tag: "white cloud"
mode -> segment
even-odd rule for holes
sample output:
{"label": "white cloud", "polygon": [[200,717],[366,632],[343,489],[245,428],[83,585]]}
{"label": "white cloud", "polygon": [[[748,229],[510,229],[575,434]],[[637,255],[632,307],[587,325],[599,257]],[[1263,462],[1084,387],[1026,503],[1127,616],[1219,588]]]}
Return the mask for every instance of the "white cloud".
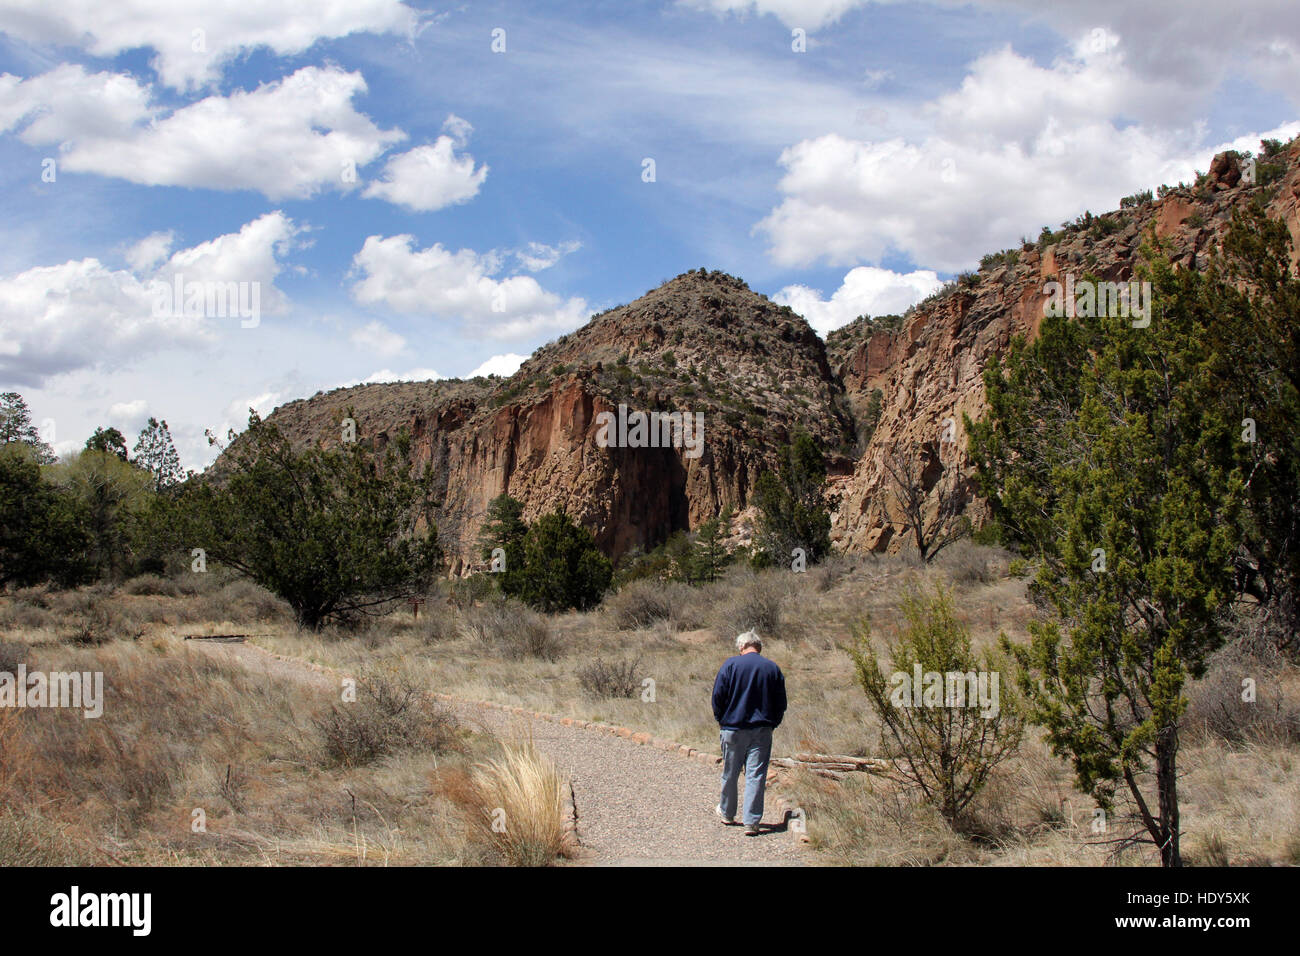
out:
{"label": "white cloud", "polygon": [[785,287],[772,297],[774,302],[788,306],[806,319],[822,337],[864,314],[876,316],[901,313],[943,285],[934,271],[920,270],[902,274],[874,267],[862,266],[851,270],[829,300],[823,299],[820,291],[796,284]]}
{"label": "white cloud", "polygon": [[[949,8],[974,6],[1021,15],[1026,22],[1040,21],[1063,36],[1075,36],[1098,27],[1132,40],[1129,63],[1147,81],[1175,81],[1190,102],[1218,86],[1227,74],[1237,69],[1300,103],[1300,5],[1291,0],[1239,0],[1230,4],[1201,3],[1190,9],[1185,0],[1093,0],[1087,3],[1045,4],[1038,0],[948,0],[930,1]],[[900,0],[678,0],[681,5],[725,15],[771,14],[788,26],[816,30],[837,21],[851,10]]]}
{"label": "white cloud", "polygon": [[[226,96],[213,95],[171,112],[149,105],[150,90],[129,77],[108,73],[88,74],[81,66],[64,66],[32,79],[20,80],[7,74],[0,76],[0,131],[20,129],[19,138],[33,146],[59,145],[59,171],[95,173],[146,185],[174,185],[229,190],[254,189],[271,199],[312,197],[327,187],[346,192],[355,188],[355,168],[376,160],[390,145],[406,138],[402,130],[382,130],[352,106],[352,98],[368,89],[361,74],[332,67],[305,67],[280,80]],[[102,115],[92,119],[96,103],[107,103]]]}
{"label": "white cloud", "polygon": [[31,118],[19,138],[30,145],[60,143],[77,139],[117,138],[128,135],[133,126],[149,119],[154,113],[149,106],[152,91],[127,74],[102,73],[90,74],[80,65],[63,64],[46,73],[26,79],[6,73],[0,76],[0,129],[7,130],[16,127],[26,118]]}
{"label": "white cloud", "polygon": [[284,391],[269,389],[258,394],[246,398],[233,400],[223,409],[224,419],[219,427],[210,430],[224,446],[227,441],[229,432],[241,433],[248,427],[248,415],[250,408],[256,412],[261,419],[266,419],[288,396]]}
{"label": "white cloud", "polygon": [[369,236],[353,261],[353,271],[360,276],[351,289],[354,299],[364,305],[383,305],[399,313],[462,320],[467,330],[479,331],[491,338],[512,339],[571,330],[587,319],[587,306],[582,298],[565,299],[544,289],[532,276],[493,277],[501,268],[501,256],[495,253],[480,254],[468,248],[453,253],[437,243],[423,250],[413,249],[414,237],[405,234],[386,238]]}
{"label": "white cloud", "polygon": [[936,100],[925,109],[934,119],[934,131],[923,140],[858,141],[834,133],[800,142],[781,153],[783,201],[756,227],[770,236],[772,258],[784,265],[804,265],[820,259],[839,266],[878,261],[892,251],[944,272],[971,267],[982,253],[1009,245],[1090,208],[1097,211],[1114,208],[1125,193],[1192,178],[1196,168],[1205,169],[1216,148],[1201,146],[1205,128],[1192,122],[1180,127],[1158,124],[1178,90],[1157,84],[1142,84],[1125,66],[1122,50],[1107,33],[1094,48],[1082,42],[1074,55],[1042,68],[1007,48],[978,59],[959,89]]}
{"label": "white cloud", "polygon": [[104,3],[99,0],[8,0],[0,9],[0,30],[37,45],[77,46],[100,58],[147,46],[156,52],[151,64],[166,84],[181,88],[217,79],[224,64],[240,52],[266,46],[281,56],[303,53],[320,40],[362,32],[411,36],[418,25],[418,13],[396,0],[349,0],[345,3],[306,3],[294,0],[126,0]]}
{"label": "white cloud", "polygon": [[720,15],[730,13],[742,16],[772,14],[791,28],[799,27],[809,30],[817,30],[838,20],[848,11],[866,4],[867,0],[678,0],[681,5],[711,11]]}
{"label": "white cloud", "polygon": [[481,376],[496,375],[506,377],[512,376],[529,356],[512,353],[504,353],[506,354],[495,355],[485,361],[464,377],[469,378]]}
{"label": "white cloud", "polygon": [[367,350],[381,356],[392,356],[400,353],[406,347],[406,339],[398,333],[394,332],[378,321],[373,321],[353,331],[350,336],[351,343],[358,348]]}
{"label": "white cloud", "polygon": [[129,266],[136,272],[146,272],[168,257],[174,242],[174,233],[169,230],[155,232],[133,244],[126,252],[125,258]]}
{"label": "white cloud", "polygon": [[339,387],[350,387],[355,385],[400,382],[419,382],[440,380],[446,377],[433,369],[427,368],[416,368],[403,372],[394,372],[388,369],[378,371],[363,379],[349,382]]}
{"label": "white cloud", "polygon": [[363,197],[383,199],[416,211],[432,211],[469,200],[477,194],[489,171],[485,163],[476,169],[473,156],[456,153],[457,147],[463,147],[472,128],[464,119],[451,115],[443,126],[452,132],[438,138],[433,144],[420,146],[390,158],[385,165],[382,180],[373,182],[362,192]]}
{"label": "white cloud", "polygon": [[140,424],[144,422],[148,404],[145,399],[137,399],[132,401],[115,403],[110,406],[109,413],[112,419],[125,422],[129,426]]}
{"label": "white cloud", "polygon": [[538,272],[552,267],[563,257],[581,248],[581,242],[572,240],[553,246],[533,241],[521,249],[511,250],[522,268],[530,272]]}
{"label": "white cloud", "polygon": [[282,267],[279,258],[287,254],[298,228],[278,210],[246,224],[240,230],[179,251],[152,271],[112,270],[94,257],[32,268],[13,276],[0,277],[0,378],[38,386],[48,377],[84,368],[114,368],[128,364],[151,351],[172,347],[197,347],[213,342],[218,329],[239,331],[237,320],[188,315],[182,309],[155,315],[155,282],[171,282],[178,273],[185,282],[258,282],[264,312],[273,313],[287,308],[287,299],[272,285]]}

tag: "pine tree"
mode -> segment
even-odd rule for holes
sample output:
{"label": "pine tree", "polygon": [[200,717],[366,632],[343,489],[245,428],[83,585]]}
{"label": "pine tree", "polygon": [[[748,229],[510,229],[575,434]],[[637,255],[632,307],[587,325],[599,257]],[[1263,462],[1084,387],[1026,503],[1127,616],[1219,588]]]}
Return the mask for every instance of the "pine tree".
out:
{"label": "pine tree", "polygon": [[485,560],[491,560],[493,549],[500,548],[507,551],[520,540],[527,531],[527,525],[522,519],[524,503],[504,493],[491,500],[488,506],[484,522],[478,536],[481,557]]}
{"label": "pine tree", "polygon": [[111,454],[123,462],[128,461],[128,453],[125,438],[119,430],[113,427],[106,429],[99,426],[85,444],[84,449]]}
{"label": "pine tree", "polygon": [[32,423],[29,409],[25,401],[19,393],[13,392],[0,393],[0,445],[19,443],[28,446],[32,451],[38,464],[52,464],[57,461],[57,457]]}
{"label": "pine tree", "polygon": [[175,486],[186,478],[166,422],[150,417],[145,428],[141,432],[132,452],[132,462],[149,471],[154,477],[155,491],[161,491]]}
{"label": "pine tree", "polygon": [[758,543],[768,562],[779,565],[789,562],[793,549],[802,548],[809,564],[819,561],[830,552],[830,518],[824,496],[826,469],[825,460],[815,441],[807,432],[800,430],[795,433],[791,442],[781,450],[778,472],[764,472],[755,484],[754,501],[760,512]]}

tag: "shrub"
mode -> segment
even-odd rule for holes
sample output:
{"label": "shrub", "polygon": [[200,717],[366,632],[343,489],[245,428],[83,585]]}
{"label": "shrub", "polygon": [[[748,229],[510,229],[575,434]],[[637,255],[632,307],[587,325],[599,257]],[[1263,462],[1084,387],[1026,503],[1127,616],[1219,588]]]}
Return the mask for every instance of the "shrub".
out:
{"label": "shrub", "polygon": [[855,645],[850,651],[857,674],[857,678],[881,724],[880,741],[883,756],[894,761],[900,778],[920,791],[954,827],[962,822],[967,806],[987,781],[992,769],[1017,749],[1023,729],[1022,717],[999,680],[996,711],[991,717],[964,694],[959,701],[946,681],[937,700],[927,696],[921,706],[914,706],[908,683],[899,683],[897,674],[912,680],[916,667],[924,674],[989,674],[989,689],[993,689],[992,676],[999,674],[999,661],[989,652],[979,660],[972,651],[969,630],[956,619],[949,595],[940,588],[931,596],[916,591],[904,598],[903,611],[906,621],[899,637],[889,642],[888,678],[871,645],[869,624],[865,619],[855,627]]}
{"label": "shrub", "polygon": [[959,540],[939,554],[935,563],[946,571],[954,584],[962,585],[991,583],[996,578],[989,563],[988,550],[968,540]]}
{"label": "shrub", "polygon": [[20,643],[0,640],[0,672],[15,674],[17,667],[28,659],[29,651],[27,645]]}
{"label": "shrub", "polygon": [[358,767],[366,765],[393,753],[415,751],[440,751],[451,749],[456,739],[456,724],[450,712],[436,703],[422,690],[407,679],[369,677],[357,680],[357,697],[355,701],[332,705],[329,710],[315,719],[322,750],[322,761],[328,766]]}
{"label": "shrub", "polygon": [[130,579],[123,584],[121,590],[126,594],[138,596],[154,596],[177,597],[181,595],[181,589],[175,581],[155,574],[145,574]]}
{"label": "shrub", "polygon": [[477,573],[452,580],[448,588],[448,599],[452,606],[459,610],[465,610],[488,599],[494,592],[494,583],[491,575],[484,573]]}
{"label": "shrub", "polygon": [[636,695],[641,683],[638,677],[641,665],[641,658],[617,663],[607,662],[598,656],[593,662],[579,669],[576,674],[579,686],[587,696],[598,699],[613,698],[632,698]]}
{"label": "shrub", "polygon": [[630,582],[606,600],[605,604],[613,618],[616,627],[620,630],[629,630],[652,626],[656,621],[674,619],[674,605],[682,596],[685,586],[678,583],[643,578]]}
{"label": "shrub", "polygon": [[1230,644],[1213,657],[1204,677],[1189,687],[1187,710],[1182,721],[1190,736],[1204,740],[1215,738],[1232,742],[1259,741],[1288,745],[1300,742],[1300,707],[1285,695],[1282,679],[1288,671],[1287,665],[1271,664],[1239,647]]}
{"label": "shrub", "polygon": [[554,660],[560,656],[560,644],[547,618],[519,602],[506,599],[489,602],[483,606],[467,609],[462,615],[461,626],[464,633],[503,657],[513,660],[532,658]]}
{"label": "shrub", "polygon": [[739,582],[736,592],[715,614],[715,629],[723,638],[730,638],[749,630],[756,630],[764,639],[784,637],[784,620],[782,608],[786,592],[784,577],[787,572],[783,570],[740,574],[731,580]]}

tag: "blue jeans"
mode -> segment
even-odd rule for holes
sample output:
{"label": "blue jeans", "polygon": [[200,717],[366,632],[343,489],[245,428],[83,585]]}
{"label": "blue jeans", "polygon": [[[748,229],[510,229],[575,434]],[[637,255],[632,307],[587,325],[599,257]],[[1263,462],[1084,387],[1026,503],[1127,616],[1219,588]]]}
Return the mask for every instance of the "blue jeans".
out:
{"label": "blue jeans", "polygon": [[721,808],[723,814],[728,820],[736,817],[738,780],[743,769],[746,777],[743,821],[746,826],[758,824],[762,820],[767,772],[771,754],[772,728],[763,726],[747,729],[721,729],[720,736],[723,762]]}

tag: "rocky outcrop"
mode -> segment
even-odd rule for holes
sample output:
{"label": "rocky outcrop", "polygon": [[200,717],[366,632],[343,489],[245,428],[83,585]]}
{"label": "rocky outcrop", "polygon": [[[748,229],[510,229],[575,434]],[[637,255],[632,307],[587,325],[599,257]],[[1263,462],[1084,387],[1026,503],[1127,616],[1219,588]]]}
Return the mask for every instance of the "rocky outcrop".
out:
{"label": "rocky outcrop", "polygon": [[1285,158],[1285,174],[1267,185],[1247,183],[1237,158],[1226,153],[1215,157],[1208,174],[1197,185],[1168,190],[1163,197],[1069,227],[1041,247],[1028,246],[912,310],[897,330],[862,320],[832,336],[827,346],[856,412],[875,388],[882,391],[880,420],[848,480],[837,484],[833,536],[836,545],[853,550],[895,551],[904,545],[905,526],[899,518],[884,460],[895,448],[909,455],[935,442],[947,475],[931,473],[930,482],[950,481],[959,493],[967,493],[975,521],[982,517],[967,456],[963,413],[975,421],[986,411],[982,373],[990,357],[1005,350],[1014,335],[1035,336],[1044,313],[1045,284],[1073,272],[1079,279],[1088,273],[1108,282],[1132,279],[1141,244],[1151,229],[1166,243],[1175,266],[1198,268],[1219,248],[1234,207],[1264,195],[1269,214],[1288,223],[1296,250],[1300,248],[1300,141],[1296,141]]}
{"label": "rocky outcrop", "polygon": [[[884,462],[896,450],[925,457],[919,472],[927,490],[951,487],[968,498],[971,515],[979,521],[962,417],[979,418],[985,409],[982,373],[990,357],[1005,351],[1014,335],[1036,335],[1047,296],[1043,285],[1071,273],[1115,282],[1132,279],[1142,243],[1153,229],[1178,267],[1201,267],[1221,241],[1234,207],[1263,196],[1270,214],[1286,221],[1300,250],[1300,148],[1299,142],[1254,181],[1234,156],[1219,156],[1197,184],[1160,191],[1162,195],[1098,217],[1086,216],[1045,240],[993,258],[979,274],[966,276],[901,317],[862,318],[821,341],[803,319],[722,273],[689,272],[665,283],[634,302],[595,316],[582,328],[541,348],[510,378],[357,386],[290,403],[270,416],[294,442],[338,442],[340,420],[352,410],[359,440],[381,449],[401,428],[410,429],[419,462],[431,466],[437,481],[439,534],[455,573],[477,563],[476,537],[489,501],[505,492],[523,501],[527,520],[561,507],[592,531],[611,556],[652,547],[677,530],[693,528],[729,507],[740,516],[728,540],[749,541],[752,485],[796,428],[810,431],[829,458],[834,542],[848,550],[897,550],[905,544]],[[706,431],[698,456],[685,447],[599,447],[598,416],[622,405],[632,411],[701,413]]]}
{"label": "rocky outcrop", "polygon": [[[439,492],[438,532],[454,573],[480,562],[475,542],[489,501],[505,492],[525,503],[525,521],[561,507],[595,534],[598,544],[612,557],[655,546],[675,531],[694,527],[728,507],[744,510],[758,475],[775,464],[775,453],[796,428],[812,432],[843,474],[851,469],[852,420],[840,381],[832,374],[823,343],[803,319],[724,274],[696,272],[677,277],[633,303],[594,317],[586,326],[540,349],[509,379],[357,386],[325,393],[278,408],[270,418],[294,441],[332,444],[340,440],[339,421],[351,412],[359,439],[381,449],[402,427],[411,430],[418,464],[432,466]],[[632,412],[679,412],[703,416],[703,440],[695,451],[683,437],[675,447],[599,447],[598,414],[618,414],[620,404]]]}

